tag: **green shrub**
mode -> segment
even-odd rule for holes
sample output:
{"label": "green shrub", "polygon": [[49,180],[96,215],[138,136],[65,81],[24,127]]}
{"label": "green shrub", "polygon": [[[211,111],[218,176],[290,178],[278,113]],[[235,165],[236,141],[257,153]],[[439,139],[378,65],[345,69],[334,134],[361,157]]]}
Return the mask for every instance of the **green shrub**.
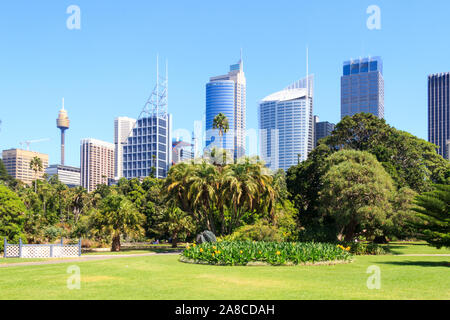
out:
{"label": "green shrub", "polygon": [[388,251],[381,246],[375,243],[353,242],[352,243],[348,243],[343,245],[350,247],[350,253],[354,254],[355,255],[384,255],[388,253]]}
{"label": "green shrub", "polygon": [[253,262],[261,262],[273,265],[299,264],[335,261],[350,261],[352,256],[348,251],[333,244],[323,243],[305,243],[283,242],[266,242],[244,241],[236,241],[234,242],[224,241],[215,243],[204,243],[200,245],[188,245],[186,249],[182,254],[182,257],[191,261],[200,262],[217,265],[246,265]]}
{"label": "green shrub", "polygon": [[280,242],[285,240],[283,236],[283,232],[277,228],[268,224],[268,223],[262,220],[255,223],[257,224],[243,226],[239,228],[232,234],[224,238],[225,240],[230,241],[253,241]]}

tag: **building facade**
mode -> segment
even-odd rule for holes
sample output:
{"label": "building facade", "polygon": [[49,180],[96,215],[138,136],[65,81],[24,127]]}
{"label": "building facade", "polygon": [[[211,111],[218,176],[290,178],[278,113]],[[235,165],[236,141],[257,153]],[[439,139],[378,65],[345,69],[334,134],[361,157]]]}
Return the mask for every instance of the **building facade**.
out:
{"label": "building facade", "polygon": [[314,146],[316,147],[318,143],[319,140],[326,137],[331,135],[331,134],[334,130],[335,126],[336,125],[327,121],[323,121],[321,122],[318,117],[315,116],[314,119],[315,119],[314,138]]}
{"label": "building facade", "polygon": [[95,139],[88,138],[88,139],[81,139],[80,165],[81,175],[81,185],[89,192],[94,191],[98,185],[103,184],[107,185],[109,179],[114,178],[114,151],[115,147],[114,144]]}
{"label": "building facade", "polygon": [[66,185],[70,188],[77,187],[81,185],[81,172],[80,168],[73,167],[69,166],[59,165],[51,165],[44,171],[48,174],[49,178],[53,176],[57,175],[60,182]]}
{"label": "building facade", "polygon": [[371,113],[380,118],[384,118],[384,90],[383,63],[381,57],[370,57],[368,58],[352,60],[344,62],[343,69],[343,75],[341,78],[341,118],[348,116],[352,116],[358,113]]}
{"label": "building facade", "polygon": [[450,72],[445,73],[441,73],[429,75],[428,80],[428,141],[438,146],[437,152],[445,158],[450,158],[450,152],[447,143],[450,138]]}
{"label": "building facade", "polygon": [[[237,159],[245,155],[246,145],[246,80],[243,68],[243,62],[241,58],[238,64],[230,65],[230,72],[226,75],[214,77],[210,78],[210,82],[206,86],[206,121],[205,125],[206,133],[206,149],[211,149],[214,147],[226,149]],[[213,120],[219,113],[223,113],[228,119],[229,123],[229,131],[221,137],[218,130],[213,128]]]}
{"label": "building facade", "polygon": [[[40,153],[37,152],[19,149],[10,149],[8,150],[3,150],[2,155],[2,159],[6,169],[9,175],[16,179],[21,181],[26,184],[30,184],[36,179],[43,179],[44,174],[49,162],[49,155]],[[39,172],[35,173],[30,167],[30,161],[35,157],[40,158],[43,166],[43,170]]]}
{"label": "building facade", "polygon": [[313,76],[310,76],[291,85],[285,89],[268,96],[260,102],[258,111],[260,135],[260,153],[262,158],[270,169],[275,171],[281,168],[286,170],[302,161],[306,160],[313,148],[314,138],[313,109]]}
{"label": "building facade", "polygon": [[117,117],[114,122],[114,134],[115,156],[115,178],[120,179],[123,175],[123,149],[127,142],[129,137],[132,136],[133,131],[132,131],[136,123],[136,119],[125,117]]}
{"label": "building facade", "polygon": [[123,177],[128,179],[137,178],[141,179],[149,176],[153,173],[156,178],[165,178],[172,162],[171,134],[172,118],[170,114],[163,113],[158,115],[157,114],[137,120],[136,125],[130,137],[128,137],[127,143],[123,148]]}
{"label": "building facade", "polygon": [[172,164],[176,164],[194,159],[194,145],[183,141],[177,140],[173,140],[172,145]]}

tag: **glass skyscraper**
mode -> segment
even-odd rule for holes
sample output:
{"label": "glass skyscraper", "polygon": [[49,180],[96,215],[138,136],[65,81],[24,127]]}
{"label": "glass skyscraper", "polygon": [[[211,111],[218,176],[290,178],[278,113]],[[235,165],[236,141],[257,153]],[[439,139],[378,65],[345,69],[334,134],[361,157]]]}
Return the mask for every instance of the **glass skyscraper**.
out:
{"label": "glass skyscraper", "polygon": [[382,59],[379,57],[370,57],[368,58],[358,59],[344,62],[343,69],[343,75],[341,78],[341,118],[363,112],[373,114],[380,118],[384,118],[384,90],[383,67]]}
{"label": "glass skyscraper", "polygon": [[295,83],[283,90],[275,93],[263,99],[260,103],[258,112],[260,133],[260,153],[262,158],[270,169],[275,171],[281,168],[286,170],[302,161],[306,160],[313,148],[314,138],[313,109],[313,76],[308,76],[308,84],[306,78]]}
{"label": "glass skyscraper", "polygon": [[316,116],[313,118],[315,119],[314,140],[314,147],[316,147],[318,143],[319,140],[326,137],[332,135],[330,134],[334,131],[335,125],[335,124],[325,121],[320,122],[318,117]]}
{"label": "glass skyscraper", "polygon": [[[239,158],[245,155],[246,108],[246,79],[243,70],[243,62],[241,58],[240,63],[230,66],[230,72],[226,75],[214,77],[210,78],[210,82],[206,86],[206,121],[205,125],[206,133],[206,149],[210,150],[214,147],[226,149],[232,154],[235,159]],[[222,137],[219,136],[219,131],[213,128],[213,120],[219,113],[223,113],[228,119],[229,123],[229,132]]]}
{"label": "glass skyscraper", "polygon": [[450,152],[448,143],[450,140],[450,72],[442,73],[429,75],[428,80],[428,132],[429,142],[439,146],[437,152],[445,158],[450,158]]}
{"label": "glass skyscraper", "polygon": [[172,119],[170,114],[155,115],[157,114],[139,119],[132,131],[132,135],[128,139],[126,144],[123,148],[123,176],[128,179],[135,178],[141,179],[151,175],[152,168],[156,168],[154,173],[156,178],[166,178],[172,160],[171,143],[171,123]]}

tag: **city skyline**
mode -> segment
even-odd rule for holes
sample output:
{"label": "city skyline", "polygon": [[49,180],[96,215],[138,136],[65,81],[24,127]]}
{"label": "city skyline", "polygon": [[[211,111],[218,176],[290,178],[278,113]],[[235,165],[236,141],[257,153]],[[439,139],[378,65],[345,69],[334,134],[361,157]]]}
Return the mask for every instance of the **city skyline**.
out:
{"label": "city skyline", "polygon": [[[343,61],[361,56],[383,56],[386,88],[385,107],[385,118],[389,124],[428,140],[427,115],[427,76],[431,74],[450,71],[449,44],[438,40],[450,32],[444,18],[450,7],[448,2],[431,4],[379,1],[382,14],[381,30],[370,30],[366,27],[368,2],[352,1],[343,4],[325,3],[313,4],[287,3],[289,11],[269,2],[262,2],[257,13],[244,4],[236,14],[237,26],[211,23],[227,16],[228,5],[208,3],[173,6],[157,4],[160,17],[153,13],[147,18],[148,4],[129,4],[119,2],[106,14],[100,4],[78,1],[82,13],[81,30],[68,30],[65,25],[67,5],[30,4],[25,7],[15,3],[4,4],[0,16],[3,28],[0,32],[8,49],[1,53],[0,65],[5,75],[0,81],[4,92],[0,97],[2,127],[0,133],[0,149],[18,148],[20,141],[50,138],[52,140],[32,145],[31,150],[49,154],[51,164],[59,163],[59,148],[60,132],[54,126],[54,120],[61,98],[65,96],[72,126],[66,140],[66,165],[79,166],[79,141],[87,135],[113,143],[112,121],[118,116],[137,118],[142,102],[150,92],[154,77],[153,58],[160,51],[171,61],[171,111],[174,116],[173,129],[183,128],[192,131],[194,121],[202,119],[204,107],[204,81],[212,74],[219,74],[242,47],[246,63],[247,91],[247,127],[257,129],[257,107],[259,99],[305,74],[304,49],[307,44],[310,49],[310,68],[316,76],[315,113],[333,124],[340,120],[340,78]],[[173,28],[154,29],[166,20],[182,13],[187,12],[178,18]],[[262,23],[282,12],[285,18],[277,25]],[[321,20],[306,16],[302,24],[298,24],[298,14],[306,10]],[[129,13],[128,17],[120,18],[123,9]],[[287,40],[300,36],[302,40],[293,42]],[[223,35],[219,37],[211,36],[206,43],[204,38],[214,34]],[[15,30],[14,37],[7,33]],[[435,50],[423,50],[430,46]]]}

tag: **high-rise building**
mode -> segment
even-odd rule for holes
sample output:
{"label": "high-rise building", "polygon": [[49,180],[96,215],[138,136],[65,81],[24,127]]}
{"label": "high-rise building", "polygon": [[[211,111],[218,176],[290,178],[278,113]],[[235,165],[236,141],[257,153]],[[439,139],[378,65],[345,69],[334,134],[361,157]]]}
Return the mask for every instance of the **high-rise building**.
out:
{"label": "high-rise building", "polygon": [[445,158],[449,158],[450,150],[447,145],[447,141],[450,140],[450,72],[445,73],[441,73],[429,75],[428,80],[428,137],[430,142],[438,146],[437,152]]}
{"label": "high-rise building", "polygon": [[62,108],[59,112],[58,118],[56,120],[57,126],[61,131],[61,165],[64,166],[65,162],[65,131],[69,129],[70,123],[67,112],[64,108],[64,99],[63,97],[62,104]]}
{"label": "high-rise building", "polygon": [[144,178],[154,173],[155,178],[164,178],[166,177],[172,161],[171,142],[171,136],[172,118],[170,114],[154,114],[137,120],[136,125],[123,150],[123,176],[128,179],[135,178]]}
{"label": "high-rise building", "polygon": [[314,121],[315,125],[314,132],[314,146],[316,147],[318,143],[319,140],[328,136],[330,136],[334,129],[336,125],[327,121],[323,121],[321,122],[317,116],[314,116]]}
{"label": "high-rise building", "polygon": [[81,166],[81,185],[89,192],[93,191],[101,184],[108,184],[108,179],[114,178],[114,153],[115,145],[111,143],[89,138],[81,140],[81,155],[80,160]]}
{"label": "high-rise building", "polygon": [[182,162],[187,161],[194,159],[194,145],[186,142],[185,141],[177,140],[174,139],[172,143],[172,163],[175,164]]}
{"label": "high-rise building", "polygon": [[[42,179],[49,162],[49,155],[40,153],[37,152],[19,149],[10,149],[8,150],[3,150],[2,155],[3,162],[7,171],[9,175],[16,179],[21,181],[26,184],[30,184],[36,179]],[[31,160],[36,157],[40,158],[43,166],[42,171],[35,173],[35,171],[30,168],[30,164]]]}
{"label": "high-rise building", "polygon": [[58,165],[50,165],[45,171],[49,177],[49,178],[53,176],[57,175],[60,182],[66,185],[70,188],[77,187],[81,185],[81,181],[80,168],[68,166]]}
{"label": "high-rise building", "polygon": [[[243,58],[238,63],[230,66],[230,72],[226,75],[218,76],[210,78],[210,82],[206,86],[206,121],[205,125],[206,133],[206,148],[210,149],[214,147],[226,149],[237,159],[245,155],[246,145],[245,141],[246,137],[246,80],[243,68]],[[229,131],[220,138],[219,130],[213,128],[213,120],[219,113],[223,113],[228,119],[229,123]]]}
{"label": "high-rise building", "polygon": [[282,169],[286,170],[290,167],[299,163],[307,159],[309,153],[313,148],[314,139],[313,108],[313,76],[310,76],[291,85],[285,89],[268,96],[261,101],[258,110],[260,134],[260,152],[262,158],[270,169],[274,170]]}
{"label": "high-rise building", "polygon": [[132,134],[132,130],[136,123],[136,119],[125,117],[117,117],[114,122],[114,133],[115,155],[115,178],[120,179],[123,175],[123,148],[127,143],[128,139]]}
{"label": "high-rise building", "polygon": [[344,62],[343,69],[343,75],[341,78],[341,118],[348,116],[352,116],[358,113],[371,113],[380,118],[384,118],[384,90],[383,63],[381,57],[370,57],[368,58],[352,60]]}

